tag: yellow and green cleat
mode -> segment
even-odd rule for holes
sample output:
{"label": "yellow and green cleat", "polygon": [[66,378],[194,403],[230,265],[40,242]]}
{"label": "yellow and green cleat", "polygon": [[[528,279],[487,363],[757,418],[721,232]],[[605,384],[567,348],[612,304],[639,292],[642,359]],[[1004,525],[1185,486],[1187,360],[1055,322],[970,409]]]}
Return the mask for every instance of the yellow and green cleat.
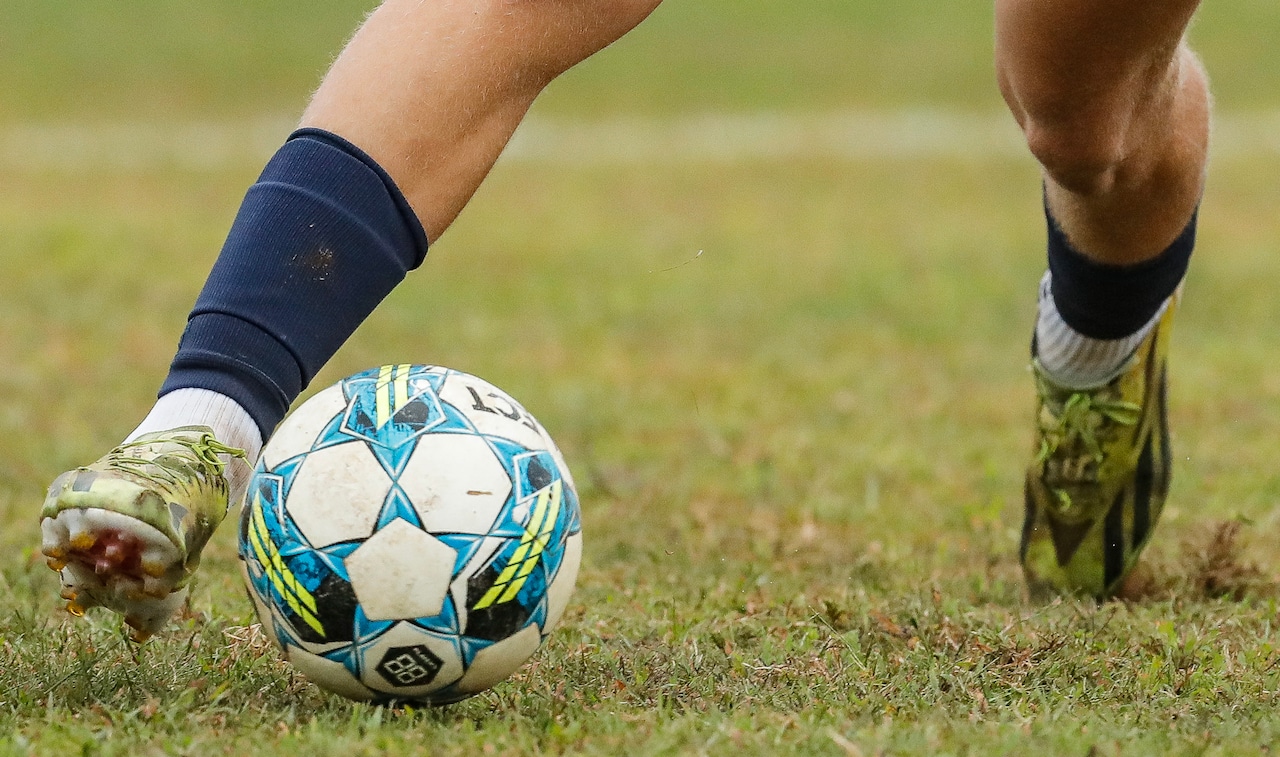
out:
{"label": "yellow and green cleat", "polygon": [[224,471],[229,457],[244,457],[243,451],[219,443],[208,427],[190,426],[145,435],[117,447],[92,464],[63,473],[52,483],[41,511],[42,550],[50,568],[60,573],[68,611],[79,616],[89,607],[101,605],[122,614],[139,642],[156,632],[184,601],[186,585],[199,564],[201,551],[228,511],[228,486]]}
{"label": "yellow and green cleat", "polygon": [[1169,488],[1171,459],[1166,411],[1166,372],[1168,339],[1177,297],[1171,300],[1162,317],[1115,377],[1091,389],[1070,389],[1054,384],[1034,358],[1032,365],[1038,393],[1037,432],[1034,454],[1025,479],[1025,519],[1021,541],[1021,560],[1032,600],[1045,600],[1057,595],[1103,598],[1113,595],[1137,562],[1159,518]]}

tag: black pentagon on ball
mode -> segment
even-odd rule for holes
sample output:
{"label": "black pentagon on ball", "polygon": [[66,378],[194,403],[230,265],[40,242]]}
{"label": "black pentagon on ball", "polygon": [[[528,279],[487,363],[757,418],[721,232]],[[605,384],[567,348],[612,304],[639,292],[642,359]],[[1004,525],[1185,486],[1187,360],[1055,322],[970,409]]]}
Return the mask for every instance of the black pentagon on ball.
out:
{"label": "black pentagon on ball", "polygon": [[320,644],[339,642],[350,642],[354,640],[354,625],[355,615],[359,602],[351,585],[335,574],[328,574],[311,594],[315,599],[316,611],[315,616],[324,630],[322,634],[285,606],[285,617],[300,639],[309,643]]}
{"label": "black pentagon on ball", "polygon": [[554,480],[552,473],[546,469],[542,462],[535,457],[529,460],[526,472],[526,476],[530,486],[530,491],[538,491],[550,485]]}
{"label": "black pentagon on ball", "polygon": [[482,599],[493,585],[500,574],[492,563],[484,569],[478,571],[469,578],[467,584],[467,620],[464,632],[467,636],[495,642],[500,641],[516,633],[527,625],[534,609],[527,607],[520,602],[518,596],[509,601],[494,603],[480,610],[473,609]]}
{"label": "black pentagon on ball", "polygon": [[424,427],[432,415],[430,406],[423,399],[417,398],[400,408],[395,414],[393,421],[413,428],[420,429]]}
{"label": "black pentagon on ball", "polygon": [[402,687],[428,685],[435,679],[443,665],[443,660],[436,655],[426,645],[415,645],[389,648],[375,669],[390,685]]}
{"label": "black pentagon on ball", "polygon": [[465,634],[472,637],[497,642],[515,634],[527,624],[532,614],[530,609],[515,601],[491,606],[478,611],[473,611],[468,614]]}

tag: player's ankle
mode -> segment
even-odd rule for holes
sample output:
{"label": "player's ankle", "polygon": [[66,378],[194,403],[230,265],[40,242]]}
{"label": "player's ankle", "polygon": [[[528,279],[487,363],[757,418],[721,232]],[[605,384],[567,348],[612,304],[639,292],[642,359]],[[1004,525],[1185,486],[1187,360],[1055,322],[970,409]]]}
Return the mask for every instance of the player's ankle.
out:
{"label": "player's ankle", "polygon": [[231,447],[245,450],[244,459],[229,458],[224,473],[228,480],[231,503],[237,503],[242,496],[264,442],[262,433],[250,414],[234,399],[210,390],[195,388],[183,388],[165,394],[159,398],[148,414],[125,441],[131,441],[146,433],[193,425],[210,427],[218,441]]}
{"label": "player's ankle", "polygon": [[1149,334],[1182,283],[1195,242],[1196,220],[1194,213],[1178,238],[1156,257],[1134,265],[1113,265],[1101,263],[1076,250],[1046,206],[1048,271],[1041,282],[1035,336],[1036,356],[1042,370],[1057,382],[1072,388],[1088,388],[1103,383],[1122,369],[1135,347]]}

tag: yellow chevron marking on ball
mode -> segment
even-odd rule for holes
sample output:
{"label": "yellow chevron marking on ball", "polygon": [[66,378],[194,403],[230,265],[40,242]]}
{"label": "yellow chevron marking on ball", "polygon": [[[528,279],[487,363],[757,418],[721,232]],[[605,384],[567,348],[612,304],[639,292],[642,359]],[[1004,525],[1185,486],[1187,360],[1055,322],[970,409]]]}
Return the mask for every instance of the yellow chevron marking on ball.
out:
{"label": "yellow chevron marking on ball", "polygon": [[323,626],[314,613],[314,600],[306,590],[297,583],[296,579],[281,562],[277,554],[265,555],[260,538],[255,534],[255,550],[260,560],[268,559],[266,574],[271,584],[294,612],[322,637],[326,636]]}
{"label": "yellow chevron marking on ball", "polygon": [[297,582],[296,578],[288,568],[271,538],[262,514],[260,494],[257,494],[257,504],[253,512],[253,524],[254,528],[252,536],[256,537],[255,545],[265,551],[267,558],[267,567],[278,574],[278,578],[289,588],[290,592],[310,610],[316,610],[316,604],[314,598],[302,585]]}
{"label": "yellow chevron marking on ball", "polygon": [[393,407],[397,411],[409,403],[409,379],[411,364],[402,364],[398,366],[398,374],[393,384],[394,394],[394,402]]}
{"label": "yellow chevron marking on ball", "polygon": [[375,426],[380,429],[391,417],[391,398],[390,385],[394,366],[384,365],[379,368],[379,375],[375,387]]}
{"label": "yellow chevron marking on ball", "polygon": [[411,364],[381,365],[375,388],[375,423],[377,428],[381,428],[393,419],[398,410],[409,403],[409,379]]}
{"label": "yellow chevron marking on ball", "polygon": [[264,568],[267,579],[294,612],[323,638],[326,634],[323,626],[316,615],[316,605],[314,597],[305,587],[300,584],[284,562],[270,535],[262,515],[261,495],[256,493],[251,522],[250,541],[259,562]]}
{"label": "yellow chevron marking on ball", "polygon": [[269,538],[256,528],[251,536],[256,554],[265,567],[268,580],[293,611],[322,636],[325,636],[323,627],[314,613],[315,607],[314,598],[302,587],[284,564]]}
{"label": "yellow chevron marking on ball", "polygon": [[472,609],[481,610],[493,605],[508,602],[515,598],[536,566],[543,552],[548,545],[560,511],[563,499],[563,483],[558,480],[538,492],[533,512],[522,536],[521,542],[504,567],[496,581]]}

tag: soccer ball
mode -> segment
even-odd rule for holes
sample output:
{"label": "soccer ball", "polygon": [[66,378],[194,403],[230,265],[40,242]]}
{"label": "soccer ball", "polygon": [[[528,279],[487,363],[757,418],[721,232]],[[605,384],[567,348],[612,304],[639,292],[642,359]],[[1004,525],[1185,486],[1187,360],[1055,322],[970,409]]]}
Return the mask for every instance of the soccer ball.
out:
{"label": "soccer ball", "polygon": [[537,650],[564,612],[576,579],[582,548],[579,504],[571,476],[561,454],[540,424],[511,396],[475,376],[442,367],[404,364],[383,366],[348,377],[309,399],[287,418],[265,448],[251,481],[240,521],[239,550],[246,585],[262,626],[297,670],[324,689],[355,700],[444,704],[471,696],[507,678]]}

